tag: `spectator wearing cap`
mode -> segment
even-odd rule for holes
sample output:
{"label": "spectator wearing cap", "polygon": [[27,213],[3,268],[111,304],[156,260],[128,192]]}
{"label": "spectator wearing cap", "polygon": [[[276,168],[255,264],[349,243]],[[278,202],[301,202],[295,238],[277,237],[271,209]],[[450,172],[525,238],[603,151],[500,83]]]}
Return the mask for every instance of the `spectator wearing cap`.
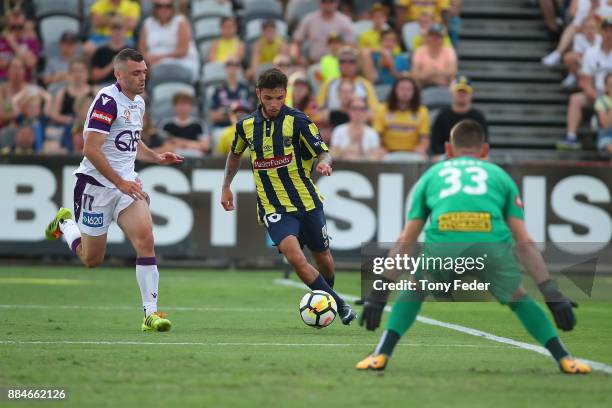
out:
{"label": "spectator wearing cap", "polygon": [[289,50],[289,46],[278,32],[275,20],[271,19],[262,21],[262,32],[261,36],[253,45],[251,53],[251,60],[250,67],[246,75],[250,80],[255,80],[258,69],[260,65],[268,64],[272,64],[275,58],[279,55],[284,54],[288,54]]}
{"label": "spectator wearing cap", "polygon": [[590,47],[600,47],[602,39],[601,36],[598,32],[598,23],[594,16],[586,19],[579,31],[574,37],[572,50],[564,54],[563,59],[564,64],[568,71],[567,77],[562,81],[561,85],[564,87],[574,87],[577,83],[577,79],[582,62],[583,55]]}
{"label": "spectator wearing cap", "polygon": [[373,83],[391,85],[403,74],[410,70],[410,61],[409,56],[405,53],[395,55],[394,51],[398,45],[397,33],[390,29],[385,31],[381,35],[381,47],[376,51],[372,51],[365,49],[362,51],[364,64],[364,75]]}
{"label": "spectator wearing cap", "polygon": [[244,42],[237,36],[237,25],[235,17],[221,17],[220,23],[221,27],[221,37],[213,41],[209,50],[208,61],[224,63],[231,57],[237,58],[241,63],[245,57],[246,48]]}
{"label": "spectator wearing cap", "polygon": [[[361,33],[358,39],[358,45],[359,49],[368,49],[374,51],[379,51],[381,44],[381,34],[390,28],[386,21],[388,20],[387,9],[380,3],[376,3],[372,6],[371,13],[371,20],[373,23],[373,27]],[[398,54],[401,53],[401,48],[399,44],[393,50],[394,54]]]}
{"label": "spectator wearing cap", "polygon": [[344,44],[342,38],[339,34],[334,32],[328,38],[328,47],[329,53],[328,53],[322,57],[319,63],[319,74],[321,81],[328,81],[340,77],[340,69],[338,57],[340,51],[343,47]]}
{"label": "spectator wearing cap", "polygon": [[41,43],[34,37],[27,34],[26,26],[27,22],[24,14],[19,11],[15,11],[6,16],[5,20],[6,26],[4,31],[0,37],[0,82],[6,80],[8,75],[8,67],[12,59],[19,58],[24,62],[26,70],[26,80],[31,81],[32,75],[38,64],[38,58],[41,51]]}
{"label": "spectator wearing cap", "polygon": [[464,76],[461,76],[455,80],[451,86],[452,98],[452,105],[441,109],[434,122],[431,129],[431,136],[430,153],[434,156],[436,160],[442,158],[445,152],[445,143],[449,141],[451,129],[462,120],[469,119],[476,121],[481,125],[485,132],[486,137],[488,142],[488,126],[485,117],[481,111],[473,107],[472,103],[474,94],[474,89],[469,79]]}
{"label": "spectator wearing cap", "polygon": [[226,81],[215,88],[210,109],[210,119],[214,127],[213,132],[214,142],[223,129],[231,124],[229,113],[230,107],[233,102],[240,102],[244,104],[251,105],[254,98],[249,86],[240,80],[241,65],[239,60],[235,57],[230,57],[225,63]]}
{"label": "spectator wearing cap", "polygon": [[227,126],[222,132],[220,137],[214,149],[215,155],[226,156],[228,155],[231,149],[231,145],[235,135],[236,129],[236,123],[243,117],[249,114],[252,110],[251,106],[239,101],[235,101],[230,106],[229,114],[231,125]]}
{"label": "spectator wearing cap", "polygon": [[18,12],[23,13],[27,20],[34,21],[36,18],[36,8],[33,0],[4,0],[0,2],[0,16],[5,16],[14,12]]}
{"label": "spectator wearing cap", "polygon": [[17,129],[14,143],[8,146],[3,147],[0,151],[1,155],[31,155],[36,153],[35,144],[36,137],[34,129],[31,126],[25,125],[21,126]]}
{"label": "spectator wearing cap", "polygon": [[606,74],[605,81],[605,92],[603,95],[599,96],[595,104],[595,110],[598,116],[600,128],[598,129],[597,145],[598,150],[612,158],[612,72]]}
{"label": "spectator wearing cap", "polygon": [[457,73],[457,56],[453,48],[444,45],[443,39],[446,32],[444,26],[436,23],[432,25],[428,31],[424,45],[418,48],[413,55],[412,64],[412,74],[422,88],[431,85],[448,87]]}
{"label": "spectator wearing cap", "polygon": [[[342,37],[345,44],[354,45],[354,29],[352,20],[350,18],[338,11],[339,0],[319,0],[320,6],[319,10],[310,13],[303,18],[295,31],[293,35],[293,42],[291,48],[291,54],[294,59],[300,65],[306,65],[319,62],[321,58],[328,52],[327,45],[327,41],[331,33],[337,33]],[[309,46],[308,53],[308,58],[304,59],[301,50],[301,44],[306,40]]]}
{"label": "spectator wearing cap", "polygon": [[126,29],[122,18],[116,17],[111,20],[110,29],[110,39],[109,43],[102,45],[96,49],[91,59],[91,77],[92,83],[102,85],[111,83],[115,81],[113,62],[114,57],[122,50],[129,46],[126,42],[124,33]]}
{"label": "spectator wearing cap", "polygon": [[191,73],[192,83],[197,80],[200,63],[199,56],[192,34],[191,27],[185,16],[176,13],[173,0],[155,0],[153,8],[153,14],[145,19],[140,32],[138,46],[150,68],[161,63],[177,64],[188,69]]}
{"label": "spectator wearing cap", "polygon": [[50,57],[46,62],[44,71],[42,75],[42,80],[46,87],[52,92],[53,88],[57,89],[65,84],[69,78],[68,69],[70,62],[78,57],[78,53],[79,39],[77,33],[70,31],[66,31],[61,34],[59,45],[59,55]]}
{"label": "spectator wearing cap", "polygon": [[396,22],[396,26],[399,30],[404,23],[417,20],[422,11],[429,11],[434,17],[435,22],[447,25],[450,18],[450,0],[395,0]]}
{"label": "spectator wearing cap", "polygon": [[134,30],[140,18],[140,6],[138,2],[127,0],[98,0],[91,6],[90,10],[92,29],[89,40],[97,46],[109,41],[111,35],[112,25],[118,17],[121,20],[126,30],[124,31],[125,41],[129,44],[133,43]]}
{"label": "spectator wearing cap", "polygon": [[333,131],[331,137],[331,148],[330,152],[334,158],[353,161],[376,161],[380,159],[384,152],[380,145],[380,141],[378,133],[371,127],[367,125],[368,120],[367,107],[364,100],[354,96],[349,103],[349,122],[338,126]]}
{"label": "spectator wearing cap", "polygon": [[[434,16],[430,10],[424,9],[419,16],[417,23],[419,27],[419,34],[413,37],[411,44],[408,44],[411,50],[415,50],[424,44],[425,39],[427,36],[429,30],[434,23],[435,25]],[[447,34],[444,35],[443,44],[446,46],[452,47],[453,45],[450,36]]]}
{"label": "spectator wearing cap", "polygon": [[354,49],[346,47],[339,52],[340,73],[340,77],[329,81],[324,82],[319,91],[317,99],[318,106],[323,109],[330,110],[338,109],[341,105],[338,95],[338,89],[339,85],[342,80],[347,80],[353,83],[354,87],[354,92],[356,96],[366,99],[367,104],[369,109],[374,109],[378,103],[377,97],[372,83],[364,77],[359,75],[359,67],[357,55]]}
{"label": "spectator wearing cap", "polygon": [[575,93],[570,96],[567,111],[567,129],[565,139],[561,141],[557,144],[557,148],[564,150],[575,150],[580,148],[580,144],[577,139],[577,134],[578,128],[582,120],[582,110],[586,108],[592,108],[598,96],[605,92],[605,86],[604,82],[605,76],[608,72],[612,72],[612,19],[608,18],[603,20],[601,24],[602,32],[602,41],[600,46],[589,48],[585,53],[583,57],[581,73],[579,78],[580,92]]}
{"label": "spectator wearing cap", "polygon": [[83,98],[93,98],[95,93],[92,87],[88,82],[89,76],[88,64],[84,60],[76,59],[70,62],[69,67],[67,85],[59,90],[53,98],[49,114],[51,125],[46,128],[46,140],[45,144],[51,144],[54,142],[70,149],[71,147],[71,131],[75,121],[76,113],[78,109],[77,102]]}
{"label": "spectator wearing cap", "polygon": [[373,126],[380,135],[383,148],[388,152],[413,152],[415,160],[422,161],[427,159],[427,151],[429,147],[430,125],[428,108],[421,104],[420,90],[415,80],[409,76],[403,76],[396,81],[391,90],[385,103],[381,104],[374,117]]}
{"label": "spectator wearing cap", "polygon": [[210,138],[207,129],[206,124],[198,119],[193,114],[195,101],[194,97],[188,94],[179,92],[173,96],[172,102],[175,112],[175,116],[159,125],[165,138],[172,146],[174,152],[188,156],[194,156],[198,157],[207,154],[210,150]]}

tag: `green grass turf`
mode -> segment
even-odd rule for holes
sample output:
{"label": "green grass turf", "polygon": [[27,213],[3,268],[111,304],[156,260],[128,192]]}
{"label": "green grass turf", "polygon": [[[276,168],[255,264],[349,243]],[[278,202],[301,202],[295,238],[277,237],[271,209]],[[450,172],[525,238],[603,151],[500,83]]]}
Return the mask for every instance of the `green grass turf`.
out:
{"label": "green grass turf", "polygon": [[[140,333],[140,298],[133,270],[116,268],[0,267],[0,305],[44,305],[40,308],[0,306],[0,370],[0,388],[23,386],[66,388],[70,399],[52,406],[91,407],[314,407],[404,406],[503,407],[509,406],[592,407],[612,405],[612,377],[600,372],[578,377],[561,375],[552,361],[541,355],[439,327],[416,323],[400,344],[385,375],[357,372],[352,367],[375,345],[381,332],[370,333],[356,325],[346,328],[338,322],[323,330],[310,329],[301,322],[296,308],[303,291],[271,283],[281,272],[240,272],[161,269],[160,309],[167,311],[175,326],[170,333]],[[507,308],[494,303],[426,303],[421,312],[426,316],[533,343]],[[612,302],[582,302],[578,311],[578,330],[561,336],[575,355],[612,365]],[[336,286],[340,292],[358,294],[358,273],[339,273]],[[203,344],[6,344],[7,341],[37,341],[50,341],[163,343],[174,342]],[[1,395],[0,406],[37,407],[41,403],[10,403]],[[176,310],[190,306],[201,310]],[[60,308],[75,305],[83,308]]]}

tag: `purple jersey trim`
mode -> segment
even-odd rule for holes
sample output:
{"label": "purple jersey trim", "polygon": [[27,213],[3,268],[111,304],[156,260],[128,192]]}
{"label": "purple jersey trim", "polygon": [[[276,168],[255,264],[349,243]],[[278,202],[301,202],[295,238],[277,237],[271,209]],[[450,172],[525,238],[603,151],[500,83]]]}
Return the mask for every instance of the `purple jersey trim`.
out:
{"label": "purple jersey trim", "polygon": [[117,116],[117,104],[114,98],[106,94],[102,93],[95,102],[88,119],[88,128],[92,128],[107,132],[109,132],[112,124]]}

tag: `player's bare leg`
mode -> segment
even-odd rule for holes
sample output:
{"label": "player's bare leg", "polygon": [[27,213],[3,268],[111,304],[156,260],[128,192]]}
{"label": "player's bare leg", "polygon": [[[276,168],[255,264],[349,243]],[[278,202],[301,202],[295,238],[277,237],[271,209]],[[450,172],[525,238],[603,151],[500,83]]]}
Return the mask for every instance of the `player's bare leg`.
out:
{"label": "player's bare leg", "polygon": [[147,203],[143,200],[137,200],[121,212],[117,221],[119,225],[128,237],[137,254],[136,267],[136,276],[141,294],[145,316],[141,327],[143,331],[168,331],[171,327],[170,321],[164,318],[164,314],[157,311],[157,305],[159,274],[155,256],[152,218]]}
{"label": "player's bare leg", "polygon": [[527,294],[521,284],[512,295],[512,300],[508,305],[512,311],[519,319],[529,334],[543,346],[547,348],[557,363],[562,372],[568,374],[588,374],[592,368],[585,363],[573,357],[565,347],[558,335],[553,324],[546,314],[545,310]]}
{"label": "player's bare leg", "polygon": [[107,236],[106,234],[99,236],[90,236],[86,234],[81,234],[81,242],[76,246],[75,251],[76,254],[84,265],[89,268],[94,268],[98,266],[103,262],[105,254],[107,240]]}
{"label": "player's bare leg", "polygon": [[321,290],[326,292],[333,296],[338,306],[338,310],[343,324],[347,325],[356,318],[356,314],[348,304],[338,295],[334,291],[319,272],[307,260],[300,246],[298,239],[294,235],[289,235],[278,244],[278,248],[283,254],[294,269],[296,273],[305,284],[312,290]]}
{"label": "player's bare leg", "polygon": [[330,287],[333,288],[335,281],[335,266],[333,258],[329,249],[321,252],[311,251],[313,257],[317,266],[317,268],[320,273],[324,278]]}

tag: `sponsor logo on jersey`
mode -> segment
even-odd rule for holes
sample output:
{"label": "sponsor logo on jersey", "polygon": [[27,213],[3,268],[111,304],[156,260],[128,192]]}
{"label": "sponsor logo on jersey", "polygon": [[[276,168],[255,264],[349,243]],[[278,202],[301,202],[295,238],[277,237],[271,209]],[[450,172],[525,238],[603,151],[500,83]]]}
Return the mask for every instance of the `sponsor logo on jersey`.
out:
{"label": "sponsor logo on jersey", "polygon": [[291,153],[284,156],[276,157],[265,159],[256,159],[253,163],[253,170],[266,170],[280,168],[288,166],[292,162],[293,158],[293,154]]}
{"label": "sponsor logo on jersey", "polygon": [[451,212],[440,215],[438,219],[438,230],[443,231],[470,232],[490,232],[492,228],[491,214],[483,212]]}
{"label": "sponsor logo on jersey", "polygon": [[94,119],[101,122],[111,125],[113,121],[113,116],[105,112],[97,110],[94,110],[91,115],[91,119]]}
{"label": "sponsor logo on jersey", "polygon": [[83,211],[82,223],[86,226],[96,228],[102,227],[104,222],[104,218],[102,213],[84,212]]}

